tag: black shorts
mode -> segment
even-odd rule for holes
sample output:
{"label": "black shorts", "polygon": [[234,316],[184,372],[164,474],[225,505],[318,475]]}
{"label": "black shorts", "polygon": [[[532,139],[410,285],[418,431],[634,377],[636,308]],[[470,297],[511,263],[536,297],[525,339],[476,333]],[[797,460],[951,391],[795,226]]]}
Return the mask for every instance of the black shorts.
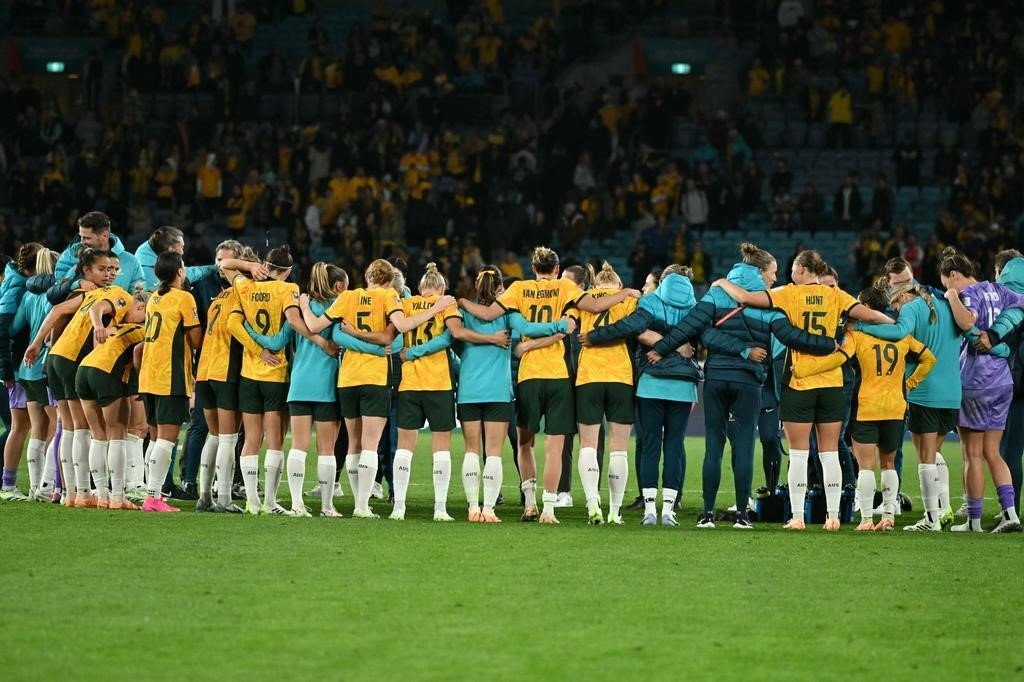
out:
{"label": "black shorts", "polygon": [[212,380],[205,380],[195,384],[197,406],[206,409],[221,409],[229,411],[238,411],[239,395],[239,384],[232,382],[223,382]]}
{"label": "black shorts", "polygon": [[959,410],[954,408],[935,408],[909,403],[908,410],[907,427],[913,434],[924,434],[937,433],[941,438],[956,428]]}
{"label": "black shorts", "polygon": [[340,410],[337,402],[290,401],[288,407],[290,416],[312,416],[314,422],[338,422],[340,419]]}
{"label": "black shorts", "polygon": [[459,419],[463,422],[509,422],[513,415],[513,402],[489,402],[487,403],[459,403],[458,408]]}
{"label": "black shorts", "polygon": [[817,388],[805,390],[795,390],[789,387],[782,387],[780,403],[780,414],[782,422],[822,424],[827,423],[842,422],[846,417],[850,406],[844,395],[842,387]]}
{"label": "black shorts", "polygon": [[431,432],[445,432],[452,431],[455,427],[455,412],[454,395],[449,389],[439,391],[402,391],[398,392],[397,413],[397,427],[406,430],[419,430],[427,421]]}
{"label": "black shorts", "polygon": [[517,425],[534,434],[541,432],[541,419],[544,421],[544,433],[551,435],[567,435],[574,434],[576,429],[575,409],[572,382],[568,379],[531,379],[519,383],[517,389]]}
{"label": "black shorts", "polygon": [[75,384],[78,365],[73,361],[57,355],[49,354],[45,362],[45,368],[48,385],[55,400],[77,400],[78,396],[76,391]]}
{"label": "black shorts", "polygon": [[386,418],[390,417],[391,397],[391,390],[389,386],[368,385],[337,388],[338,401],[342,417],[346,419],[354,419],[362,417],[377,417]]}
{"label": "black shorts", "polygon": [[855,442],[863,444],[876,444],[881,452],[895,452],[903,442],[904,428],[904,420],[889,420],[865,421],[853,420],[850,425],[850,435]]}
{"label": "black shorts", "polygon": [[76,392],[80,400],[88,400],[97,402],[100,407],[105,407],[115,401],[127,396],[127,386],[116,377],[95,367],[79,367],[76,377]]}
{"label": "black shorts", "polygon": [[594,382],[577,386],[575,394],[577,419],[578,423],[588,425],[601,424],[606,417],[609,423],[634,424],[635,412],[634,390],[632,385],[615,382]]}
{"label": "black shorts", "polygon": [[166,425],[181,425],[190,421],[189,400],[187,396],[177,395],[168,396],[148,394],[141,395],[145,407],[147,424],[151,426]]}
{"label": "black shorts", "polygon": [[262,381],[241,377],[238,386],[238,407],[241,412],[251,414],[262,414],[281,411],[287,408],[288,383],[283,383]]}
{"label": "black shorts", "polygon": [[25,392],[27,401],[37,403],[44,406],[50,405],[50,401],[47,383],[44,378],[39,380],[22,380],[19,382],[23,385]]}

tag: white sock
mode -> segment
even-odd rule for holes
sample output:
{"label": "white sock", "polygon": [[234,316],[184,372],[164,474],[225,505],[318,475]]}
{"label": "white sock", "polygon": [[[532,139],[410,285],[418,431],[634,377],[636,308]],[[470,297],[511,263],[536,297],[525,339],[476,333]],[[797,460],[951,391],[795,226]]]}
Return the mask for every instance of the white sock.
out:
{"label": "white sock", "polygon": [[150,463],[155,445],[156,440],[155,438],[151,438],[148,445],[145,450],[142,469],[144,478],[143,484],[147,489],[147,495],[150,482],[151,474],[150,467]]}
{"label": "white sock", "polygon": [[873,505],[875,486],[875,479],[873,470],[861,469],[858,475],[858,495],[862,520],[870,522],[873,518]]}
{"label": "white sock", "polygon": [[949,470],[946,462],[940,452],[936,454],[936,472],[938,480],[938,485],[937,494],[940,516],[944,514],[950,503],[949,484]]}
{"label": "white sock", "polygon": [[358,502],[358,468],[360,453],[350,453],[346,455],[345,462],[346,472],[349,482],[354,501]]}
{"label": "white sock", "polygon": [[404,449],[397,449],[395,455],[392,468],[393,474],[393,482],[395,487],[394,494],[394,506],[393,511],[400,514],[404,514],[406,507],[406,503],[408,488],[411,476],[411,466],[413,454],[411,451]]}
{"label": "white sock", "polygon": [[438,451],[433,454],[433,480],[435,500],[435,513],[446,513],[446,504],[450,482],[451,466],[450,451]]}
{"label": "white sock", "polygon": [[169,470],[172,451],[174,447],[174,442],[161,439],[157,439],[150,449],[149,468],[150,479],[148,483],[148,493],[150,497],[159,498],[161,493],[162,486]]}
{"label": "white sock", "polygon": [[935,464],[922,464],[918,466],[921,491],[927,521],[938,524],[938,520],[937,469]]}
{"label": "white sock", "polygon": [[643,488],[642,493],[645,505],[645,515],[656,515],[657,488]]}
{"label": "white sock", "polygon": [[118,500],[123,500],[125,491],[126,453],[127,445],[125,440],[110,440],[107,455],[110,477],[110,492],[112,497]]}
{"label": "white sock", "polygon": [[259,512],[260,508],[260,500],[258,492],[259,458],[258,454],[244,455],[239,458],[239,462],[246,494],[247,506],[254,512]]}
{"label": "white sock", "polygon": [[472,513],[479,511],[480,474],[480,459],[479,454],[468,452],[465,453],[461,471],[461,476],[469,511]]}
{"label": "white sock", "polygon": [[74,436],[74,431],[69,429],[63,429],[58,446],[58,456],[61,469],[63,491],[66,495],[74,492],[76,487],[75,473],[72,456]]}
{"label": "white sock", "polygon": [[588,512],[593,512],[599,509],[600,505],[599,483],[600,473],[598,464],[596,448],[580,448],[578,460],[578,468],[582,487],[585,495]]}
{"label": "white sock", "polygon": [[676,490],[667,488],[662,488],[662,497],[663,501],[662,506],[662,516],[674,515],[674,511],[673,507],[678,494]]}
{"label": "white sock", "polygon": [[373,486],[375,482],[375,478],[378,466],[378,456],[377,452],[369,450],[363,450],[359,456],[358,463],[358,495],[356,499],[356,508],[365,511],[369,509],[369,501]]}
{"label": "white sock", "polygon": [[201,455],[199,477],[199,490],[201,498],[208,502],[212,502],[212,486],[216,469],[216,464],[219,445],[219,436],[208,434],[207,438],[202,448]]}
{"label": "white sock", "polygon": [[141,487],[144,483],[143,478],[144,474],[145,462],[143,450],[143,439],[133,434],[128,434],[126,441],[127,446],[126,457],[126,487],[131,489]]}
{"label": "white sock", "polygon": [[80,493],[87,493],[91,491],[90,480],[90,472],[89,455],[91,436],[89,430],[74,430],[75,434],[72,449],[72,461],[74,466],[76,490]]}
{"label": "white sock", "polygon": [[321,500],[321,509],[325,510],[329,508],[333,508],[333,491],[337,466],[333,454],[325,456],[319,456],[317,459],[317,476],[319,485]]}
{"label": "white sock", "polygon": [[553,492],[544,490],[542,494],[543,509],[542,513],[548,515],[554,516],[554,505],[557,500],[557,492]]}
{"label": "white sock", "polygon": [[899,486],[899,477],[897,473],[894,469],[883,469],[881,473],[882,503],[883,515],[887,515],[894,516],[897,509],[897,501]]}
{"label": "white sock", "polygon": [[267,449],[264,463],[265,481],[265,485],[264,502],[268,508],[276,507],[278,503],[277,498],[278,488],[281,480],[284,460],[284,451]]}
{"label": "white sock", "polygon": [[491,457],[486,457],[482,477],[483,475],[484,510],[489,511],[493,513],[495,504],[500,493],[503,476],[503,466],[501,457]]}
{"label": "white sock", "polygon": [[56,450],[54,448],[54,441],[51,441],[45,445],[44,454],[44,461],[39,484],[41,488],[53,490],[55,481]]}
{"label": "white sock", "polygon": [[35,491],[40,485],[46,457],[45,448],[45,441],[38,439],[30,438],[28,442],[26,457],[28,470],[30,491]]}
{"label": "white sock", "polygon": [[842,490],[842,472],[837,451],[821,452],[819,456],[822,465],[826,502],[826,507],[828,518],[838,520]]}
{"label": "white sock", "polygon": [[795,450],[791,449],[789,453],[790,457],[788,476],[789,494],[793,518],[805,521],[805,511],[804,506],[807,487],[807,468],[809,452],[805,450]]}
{"label": "white sock", "polygon": [[531,478],[523,481],[520,486],[523,493],[525,501],[524,508],[537,507],[536,494],[536,486],[537,482],[535,478]]}
{"label": "white sock", "polygon": [[238,434],[221,434],[218,439],[218,445],[216,455],[217,499],[218,504],[225,507],[230,506],[232,502],[231,491],[232,493],[234,458],[235,448],[237,444]]}
{"label": "white sock", "polygon": [[[288,454],[287,463],[288,484],[289,488],[292,509],[304,509],[304,503],[302,499],[307,453],[303,451],[295,449],[291,449]],[[333,491],[333,486],[330,486],[329,491]]]}
{"label": "white sock", "polygon": [[610,453],[608,467],[609,503],[609,511],[612,518],[617,518],[622,504],[628,479],[629,465],[626,451],[616,451]]}

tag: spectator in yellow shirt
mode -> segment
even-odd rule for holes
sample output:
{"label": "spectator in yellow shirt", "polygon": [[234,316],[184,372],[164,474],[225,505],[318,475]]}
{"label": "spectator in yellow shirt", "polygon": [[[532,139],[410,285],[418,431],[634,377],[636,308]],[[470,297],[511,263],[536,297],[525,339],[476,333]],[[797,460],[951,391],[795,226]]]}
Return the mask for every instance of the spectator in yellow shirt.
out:
{"label": "spectator in yellow shirt", "polygon": [[845,79],[836,79],[833,83],[832,91],[827,104],[829,125],[828,130],[828,146],[847,149],[851,144],[851,134],[853,119],[853,105],[852,96]]}
{"label": "spectator in yellow shirt", "polygon": [[506,251],[503,259],[498,266],[504,277],[513,277],[517,279],[523,279],[524,273],[521,263],[513,251]]}
{"label": "spectator in yellow shirt", "polygon": [[755,59],[747,75],[747,92],[749,97],[759,97],[765,93],[771,80],[771,76],[759,59]]}

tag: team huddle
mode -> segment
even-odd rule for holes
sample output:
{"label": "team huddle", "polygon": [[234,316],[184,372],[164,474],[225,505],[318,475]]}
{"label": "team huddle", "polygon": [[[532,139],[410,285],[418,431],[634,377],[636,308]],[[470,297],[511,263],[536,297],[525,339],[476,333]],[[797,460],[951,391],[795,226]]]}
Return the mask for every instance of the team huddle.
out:
{"label": "team huddle", "polygon": [[[469,522],[494,522],[503,480],[502,454],[513,423],[524,521],[555,522],[564,451],[579,435],[578,469],[590,524],[620,524],[629,471],[628,444],[634,430],[643,525],[679,525],[675,512],[684,484],[686,427],[702,381],[706,439],[700,528],[714,528],[725,445],[731,443],[736,511],[732,527],[749,530],[755,442],[761,440],[767,488],[773,490],[781,467],[780,420],[788,443],[788,529],[805,529],[810,455],[816,449],[826,507],[825,531],[839,530],[843,477],[840,450],[852,442],[861,531],[892,531],[898,513],[903,436],[908,429],[917,456],[924,516],[904,530],[939,531],[953,523],[948,467],[938,450],[947,433],[958,428],[964,456],[962,531],[980,531],[986,467],[993,479],[1002,511],[995,532],[1021,531],[1017,510],[1022,457],[999,450],[1014,402],[1015,333],[1024,317],[1024,258],[1014,250],[998,254],[996,282],[979,281],[971,260],[950,249],[939,266],[945,293],[917,284],[903,259],[890,260],[875,286],[851,297],[815,251],[803,251],[794,259],[789,285],[776,287],[777,261],[752,243],[741,245],[741,260],[698,301],[684,265],[649,274],[643,292],[627,289],[612,268],[560,268],[557,254],[541,246],[532,255],[533,280],[506,281],[494,265],[479,269],[472,299],[451,297],[444,276],[429,263],[413,295],[392,263],[375,259],[362,274],[316,262],[303,289],[291,281],[292,258],[286,246],[260,257],[234,240],[219,244],[214,265],[185,267],[181,231],[160,227],[135,255],[125,251],[104,214],[92,211],[79,220],[79,237],[60,255],[37,243],[23,245],[0,285],[0,369],[7,381],[13,425],[4,458],[1,499],[59,502],[69,507],[177,512],[161,494],[180,430],[196,406],[210,429],[200,457],[196,511],[311,516],[303,500],[307,454],[314,442],[321,517],[339,517],[333,498],[343,467],[354,498],[353,518],[376,518],[369,504],[378,473],[380,441],[394,428],[390,519],[403,520],[416,441],[425,424],[430,432],[435,521],[448,521],[452,431],[461,422],[465,445],[460,472]],[[29,494],[18,492],[16,476],[26,435]],[[244,509],[232,501],[236,465],[244,485]],[[533,443],[544,432],[544,466],[539,478]],[[288,507],[277,499],[283,474],[290,490]],[[340,433],[349,443],[343,459],[334,454]],[[213,291],[200,311],[194,292]],[[607,473],[607,516],[600,484]],[[598,457],[607,436],[609,458]]]}

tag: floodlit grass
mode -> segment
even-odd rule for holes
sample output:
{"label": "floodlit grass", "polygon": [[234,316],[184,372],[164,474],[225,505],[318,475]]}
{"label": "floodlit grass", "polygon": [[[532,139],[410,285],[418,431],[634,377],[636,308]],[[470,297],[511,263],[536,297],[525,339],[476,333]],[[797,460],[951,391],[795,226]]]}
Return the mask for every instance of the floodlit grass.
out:
{"label": "floodlit grass", "polygon": [[[930,534],[855,534],[850,526],[833,536],[814,528],[798,535],[764,523],[751,532],[696,529],[703,441],[690,439],[682,528],[641,528],[639,512],[626,512],[626,527],[586,526],[578,485],[575,509],[560,511],[558,528],[520,524],[515,470],[507,457],[501,525],[466,524],[460,479],[461,439],[455,438],[449,507],[457,523],[432,523],[429,443],[424,436],[414,463],[407,521],[353,521],[351,495],[335,501],[346,519],[253,518],[189,513],[171,515],[73,510],[32,503],[0,504],[5,559],[0,574],[7,607],[0,658],[4,679],[242,679],[791,679],[823,679],[874,676],[944,679],[1019,677],[1024,661],[1017,639],[1023,600],[1017,578],[1022,536]],[[906,488],[918,507],[916,470],[908,451]],[[960,471],[957,443],[944,447],[955,479]],[[719,508],[731,503],[731,472],[724,472]],[[989,490],[985,519],[996,510]],[[391,507],[377,500],[375,507],[386,516]],[[627,500],[637,492],[632,471]]]}

